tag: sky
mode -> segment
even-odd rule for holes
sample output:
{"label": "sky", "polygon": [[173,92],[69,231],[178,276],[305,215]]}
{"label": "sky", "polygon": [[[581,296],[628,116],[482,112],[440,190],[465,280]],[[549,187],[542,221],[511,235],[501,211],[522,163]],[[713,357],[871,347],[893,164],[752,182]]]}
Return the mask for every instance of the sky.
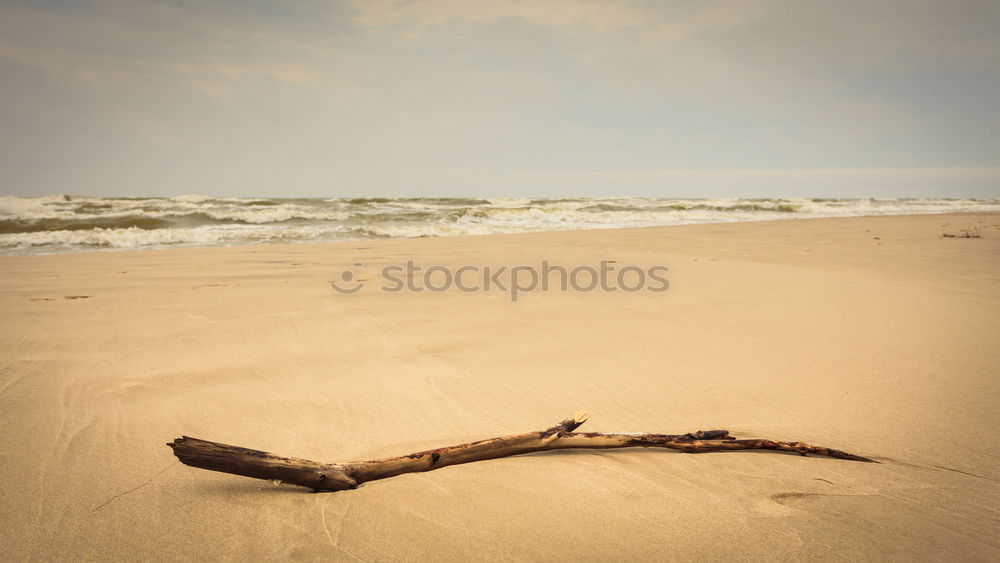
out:
{"label": "sky", "polygon": [[0,0],[0,195],[172,196],[177,195],[335,197],[513,197],[630,196],[663,197],[1000,197],[1000,1],[826,0],[363,0],[286,2],[258,0]]}

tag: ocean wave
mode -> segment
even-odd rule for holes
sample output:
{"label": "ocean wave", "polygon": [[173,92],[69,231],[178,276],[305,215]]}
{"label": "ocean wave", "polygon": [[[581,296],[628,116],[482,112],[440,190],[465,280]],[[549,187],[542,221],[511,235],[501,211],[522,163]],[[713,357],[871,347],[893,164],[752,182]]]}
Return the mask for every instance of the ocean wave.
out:
{"label": "ocean wave", "polygon": [[55,231],[72,231],[96,229],[119,229],[134,228],[150,230],[167,228],[173,224],[169,221],[152,217],[136,216],[127,216],[109,218],[102,220],[78,220],[71,218],[55,218],[24,220],[15,219],[9,220],[0,220],[0,233],[6,234],[15,233],[25,233]]}
{"label": "ocean wave", "polygon": [[37,254],[78,250],[164,248],[191,246],[226,246],[244,244],[360,240],[370,237],[362,236],[357,230],[341,227],[322,227],[312,226],[300,229],[289,229],[285,228],[226,225],[217,227],[203,227],[191,229],[165,228],[149,230],[136,227],[122,228],[99,228],[84,230],[41,231],[0,235],[0,251],[5,254]]}
{"label": "ocean wave", "polygon": [[434,237],[559,230],[598,229],[756,220],[968,211],[1000,211],[1000,199],[956,199],[915,198],[905,199],[711,198],[701,199],[616,197],[594,198],[348,198],[308,199],[296,198],[228,198],[194,195],[165,198],[100,198],[76,195],[60,195],[34,198],[0,197],[0,254],[24,254],[104,249],[127,249],[369,239],[373,238]]}

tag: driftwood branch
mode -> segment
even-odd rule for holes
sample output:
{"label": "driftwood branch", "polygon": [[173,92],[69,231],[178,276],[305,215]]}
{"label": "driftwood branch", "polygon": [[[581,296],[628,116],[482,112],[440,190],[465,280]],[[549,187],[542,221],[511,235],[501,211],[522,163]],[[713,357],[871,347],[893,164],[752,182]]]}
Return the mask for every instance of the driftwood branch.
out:
{"label": "driftwood branch", "polygon": [[331,464],[279,456],[265,452],[183,436],[168,444],[180,461],[189,466],[261,479],[277,480],[321,491],[332,491],[352,489],[363,483],[407,473],[428,471],[448,466],[527,453],[569,448],[600,449],[635,447],[659,447],[688,452],[747,450],[775,450],[805,455],[810,454],[864,462],[875,462],[870,459],[837,450],[809,445],[799,442],[784,442],[760,439],[735,439],[725,430],[700,431],[681,435],[578,433],[572,432],[588,419],[582,411],[552,427],[541,431],[496,438],[377,460]]}

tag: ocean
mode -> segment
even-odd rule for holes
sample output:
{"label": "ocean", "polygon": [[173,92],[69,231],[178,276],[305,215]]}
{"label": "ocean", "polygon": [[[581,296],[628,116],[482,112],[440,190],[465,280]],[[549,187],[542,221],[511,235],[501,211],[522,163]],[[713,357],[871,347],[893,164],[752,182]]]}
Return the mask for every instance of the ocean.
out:
{"label": "ocean", "polygon": [[984,211],[1000,211],[1000,199],[752,199],[730,198],[688,199],[634,198],[627,197],[522,199],[512,198],[219,198],[195,195],[166,198],[104,198],[62,195],[36,198],[0,197],[0,255],[67,253],[81,251],[172,248],[180,247],[360,240],[382,238],[431,237],[562,230],[601,229],[780,219]]}

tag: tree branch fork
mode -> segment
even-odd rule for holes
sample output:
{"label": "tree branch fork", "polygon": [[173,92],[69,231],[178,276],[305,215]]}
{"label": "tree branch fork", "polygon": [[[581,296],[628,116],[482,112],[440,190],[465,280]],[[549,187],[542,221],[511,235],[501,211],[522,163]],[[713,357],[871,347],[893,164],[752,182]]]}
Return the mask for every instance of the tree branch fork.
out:
{"label": "tree branch fork", "polygon": [[448,466],[535,452],[563,449],[607,449],[637,447],[660,447],[688,453],[743,450],[768,450],[875,463],[874,460],[838,450],[796,442],[786,442],[761,439],[737,439],[724,430],[700,431],[677,435],[661,434],[618,434],[573,432],[589,418],[583,410],[545,430],[500,437],[383,459],[340,463],[326,463],[280,456],[266,452],[184,436],[167,444],[182,463],[194,467],[260,479],[274,480],[309,488],[315,491],[336,491],[354,489],[363,483],[407,473],[428,471]]}

